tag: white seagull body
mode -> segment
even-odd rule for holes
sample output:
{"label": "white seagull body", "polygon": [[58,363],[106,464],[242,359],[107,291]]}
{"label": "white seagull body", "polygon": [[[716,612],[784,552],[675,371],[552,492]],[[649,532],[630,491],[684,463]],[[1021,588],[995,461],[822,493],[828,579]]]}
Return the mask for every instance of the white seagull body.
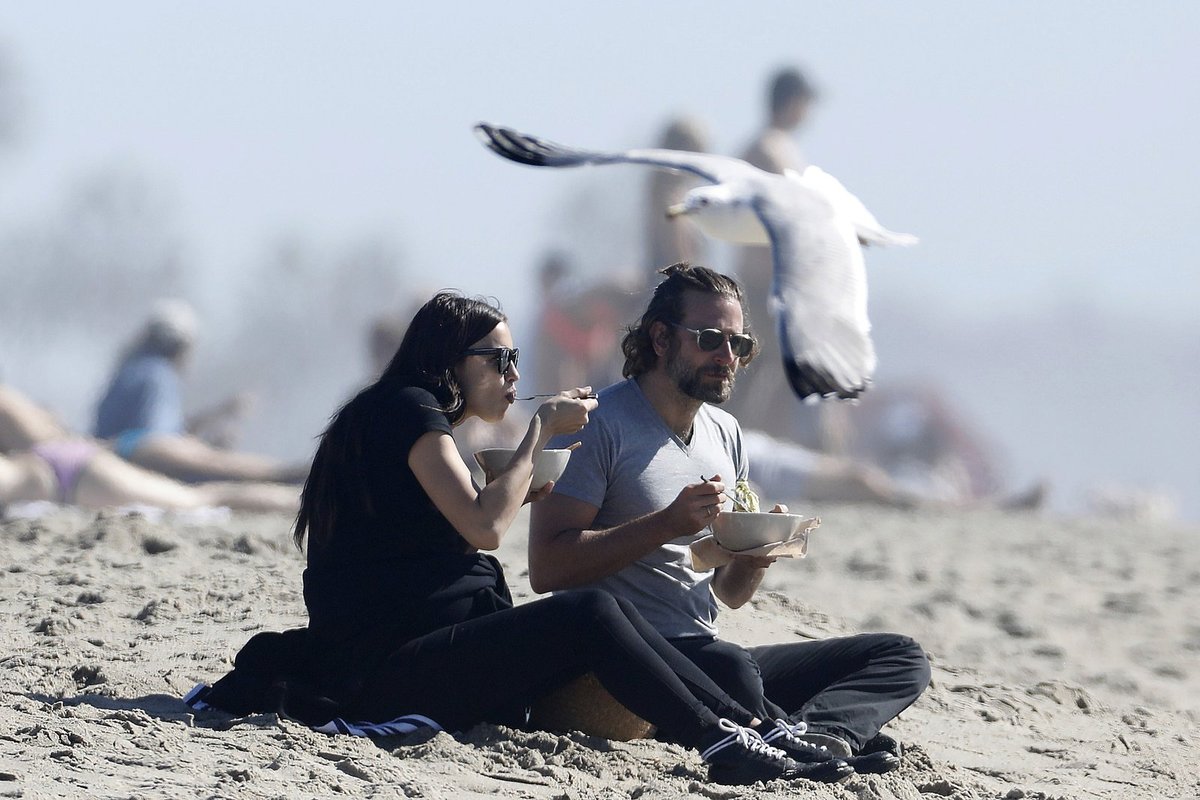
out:
{"label": "white seagull body", "polygon": [[544,141],[522,133],[481,123],[475,129],[489,149],[508,159],[533,166],[570,167],[588,164],[632,163],[696,175],[710,183],[687,192],[682,201],[666,211],[670,216],[687,214],[711,237],[745,245],[771,245],[774,264],[771,303],[778,322],[785,370],[793,390],[802,399],[826,397],[855,398],[866,388],[877,364],[870,336],[865,265],[861,244],[910,245],[918,241],[914,236],[887,231],[837,179],[814,166],[781,175],[768,173],[738,159],[716,155],[658,149],[638,149],[621,152],[580,151]]}

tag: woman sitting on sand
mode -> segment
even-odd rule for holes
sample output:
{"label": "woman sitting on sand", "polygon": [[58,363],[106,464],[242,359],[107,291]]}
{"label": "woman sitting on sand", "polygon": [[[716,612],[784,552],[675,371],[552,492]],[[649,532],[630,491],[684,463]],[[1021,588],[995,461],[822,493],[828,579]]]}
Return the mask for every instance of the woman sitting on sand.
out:
{"label": "woman sitting on sand", "polygon": [[765,744],[760,734],[775,730],[743,709],[650,627],[630,605],[597,590],[568,592],[514,607],[498,560],[480,551],[496,549],[524,503],[547,496],[552,483],[531,492],[534,455],[552,436],[579,431],[596,405],[586,388],[563,392],[540,406],[509,465],[480,490],[454,447],[453,427],[471,417],[498,423],[516,398],[517,352],[503,314],[488,303],[443,291],[417,311],[399,349],[382,375],[339,410],[324,434],[305,485],[294,538],[299,546],[309,538],[304,590],[309,628],[255,636],[238,655],[234,671],[210,688],[198,687],[186,699],[195,708],[213,706],[237,714],[277,710],[327,731],[399,732],[415,723],[460,731],[482,722],[524,726],[527,708],[541,695],[591,671],[620,703],[658,727],[659,735],[701,751],[712,779],[733,785],[778,778],[840,779],[852,771],[842,760],[799,765],[782,750]]}
{"label": "woman sitting on sand", "polygon": [[12,389],[0,385],[0,507],[17,502],[51,501],[89,508],[141,504],[173,510],[191,509],[207,506],[225,506],[240,510],[295,511],[299,499],[295,487],[263,483],[212,483],[188,485],[128,463],[95,440],[70,434],[52,415]]}

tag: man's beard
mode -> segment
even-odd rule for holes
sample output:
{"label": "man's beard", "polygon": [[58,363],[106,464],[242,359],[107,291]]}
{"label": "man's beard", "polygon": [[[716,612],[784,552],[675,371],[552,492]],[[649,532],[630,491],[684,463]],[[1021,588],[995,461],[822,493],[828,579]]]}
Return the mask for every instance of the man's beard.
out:
{"label": "man's beard", "polygon": [[[674,382],[679,391],[690,398],[704,402],[719,404],[729,399],[732,391],[735,374],[732,367],[710,366],[698,369],[692,369],[678,355],[678,348],[674,347],[666,355],[667,374]],[[718,381],[718,375],[728,379]]]}

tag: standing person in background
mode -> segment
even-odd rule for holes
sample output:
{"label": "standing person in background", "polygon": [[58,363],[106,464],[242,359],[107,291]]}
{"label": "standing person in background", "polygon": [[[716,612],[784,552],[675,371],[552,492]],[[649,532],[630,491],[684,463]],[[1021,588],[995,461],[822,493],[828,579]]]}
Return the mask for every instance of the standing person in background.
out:
{"label": "standing person in background", "polygon": [[[763,367],[747,373],[742,391],[730,403],[730,411],[742,419],[753,420],[753,426],[775,437],[796,440],[810,449],[844,455],[844,437],[845,410],[830,402],[816,407],[798,407],[793,401],[779,366],[781,353],[775,320],[768,306],[772,277],[772,255],[769,247],[746,247],[742,249],[736,274],[746,293],[749,316],[756,322]],[[778,70],[769,82],[766,125],[741,155],[744,160],[767,172],[782,174],[787,170],[802,171],[808,164],[796,140],[796,133],[808,117],[817,93],[804,74],[794,67]]]}
{"label": "standing person in background", "polygon": [[194,346],[197,324],[195,313],[185,302],[159,301],[148,321],[122,355],[114,375],[98,405],[94,434],[98,438],[112,441],[114,451],[123,458],[145,468],[185,482],[228,481],[260,481],[298,483],[306,474],[303,466],[286,466],[264,456],[228,451],[213,446],[197,436],[206,429],[219,428],[245,412],[246,399],[237,395],[205,413],[185,419],[182,395],[182,372]]}
{"label": "standing person in background", "polygon": [[[647,206],[644,216],[645,264],[652,265],[672,264],[684,261],[701,262],[707,260],[707,241],[697,226],[682,217],[668,217],[664,210],[679,202],[687,191],[703,183],[699,178],[685,174],[677,174],[662,170],[651,171],[648,181]],[[695,152],[708,152],[708,136],[699,121],[686,117],[680,117],[670,121],[655,146],[666,149]],[[642,274],[649,278],[654,274],[647,269]]]}
{"label": "standing person in background", "polygon": [[611,366],[617,351],[620,301],[625,294],[617,284],[603,280],[582,288],[572,280],[572,269],[566,257],[561,253],[551,252],[545,258],[539,271],[541,299],[537,322],[538,332],[535,348],[534,390],[539,393],[550,391],[556,386],[579,385],[611,373]]}
{"label": "standing person in background", "polygon": [[[568,308],[570,275],[571,271],[565,254],[551,250],[543,256],[537,271],[538,290],[537,335],[532,347],[531,387],[535,393],[546,393],[565,385],[578,385],[586,382],[576,363],[568,360],[568,352],[583,334],[576,330]],[[560,378],[569,378],[566,382],[560,382]]]}
{"label": "standing person in background", "polygon": [[770,81],[768,103],[768,124],[743,153],[742,158],[756,167],[772,173],[782,174],[785,169],[803,170],[807,162],[795,139],[795,132],[806,121],[816,94],[811,84],[799,70],[792,68],[785,68],[776,73]]}

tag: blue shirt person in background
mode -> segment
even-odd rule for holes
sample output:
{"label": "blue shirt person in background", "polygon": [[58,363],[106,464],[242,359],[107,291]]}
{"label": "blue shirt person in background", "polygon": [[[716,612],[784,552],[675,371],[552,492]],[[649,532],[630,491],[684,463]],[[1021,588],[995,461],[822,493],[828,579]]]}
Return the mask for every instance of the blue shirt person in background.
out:
{"label": "blue shirt person in background", "polygon": [[306,465],[283,465],[271,458],[219,448],[195,435],[203,429],[222,426],[244,412],[245,400],[237,395],[206,413],[186,419],[183,409],[182,371],[193,348],[198,325],[194,311],[183,301],[167,300],[157,303],[149,319],[120,360],[116,372],[98,404],[94,435],[110,441],[116,454],[140,466],[186,482],[237,481],[300,483],[306,474]]}

